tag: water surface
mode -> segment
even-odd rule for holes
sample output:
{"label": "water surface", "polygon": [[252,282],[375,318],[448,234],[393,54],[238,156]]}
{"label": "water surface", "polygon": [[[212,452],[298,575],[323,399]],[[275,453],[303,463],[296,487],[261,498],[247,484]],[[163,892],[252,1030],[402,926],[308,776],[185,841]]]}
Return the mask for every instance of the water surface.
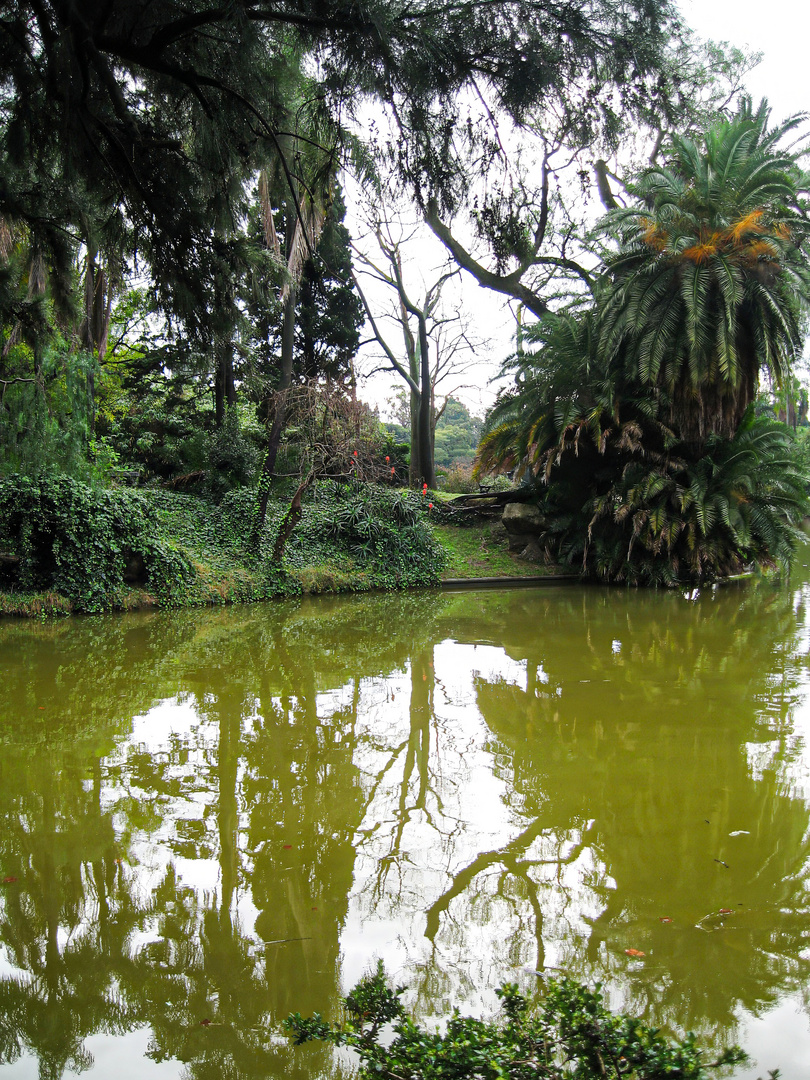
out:
{"label": "water surface", "polygon": [[805,1076],[810,1055],[808,1011],[810,787],[807,570],[800,567],[788,584],[732,587],[691,595],[563,586],[521,590],[318,598],[213,611],[113,616],[40,625],[0,622],[0,946],[0,1072],[4,1078],[55,1078],[86,1070],[91,1077],[310,1078],[342,1071],[321,1047],[291,1051],[278,1031],[289,1011],[334,1013],[340,995],[380,956],[420,1016],[439,1017],[454,1004],[475,1012],[493,1010],[498,982],[515,980],[532,993],[539,971],[562,971],[606,985],[612,1002],[673,1030],[693,1029],[714,1042],[742,1041],[758,1059],[744,1078],[781,1066],[784,1080]]}

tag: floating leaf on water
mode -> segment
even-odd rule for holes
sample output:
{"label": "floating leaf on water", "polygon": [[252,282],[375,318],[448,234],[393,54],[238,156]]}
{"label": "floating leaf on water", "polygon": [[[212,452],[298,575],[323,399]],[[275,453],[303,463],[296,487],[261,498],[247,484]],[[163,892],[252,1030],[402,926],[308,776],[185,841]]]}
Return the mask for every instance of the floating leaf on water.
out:
{"label": "floating leaf on water", "polygon": [[634,958],[639,957],[645,957],[646,953],[640,950],[632,948],[629,948],[624,950],[627,955]]}

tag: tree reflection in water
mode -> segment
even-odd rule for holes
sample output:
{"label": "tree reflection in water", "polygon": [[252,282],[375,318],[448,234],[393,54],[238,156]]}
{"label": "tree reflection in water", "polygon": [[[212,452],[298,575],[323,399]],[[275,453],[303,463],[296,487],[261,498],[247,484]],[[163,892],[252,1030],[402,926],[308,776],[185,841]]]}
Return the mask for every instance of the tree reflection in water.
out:
{"label": "tree reflection in water", "polygon": [[764,586],[698,597],[587,589],[324,599],[225,611],[107,618],[51,627],[0,625],[0,824],[1,946],[8,973],[0,979],[0,1060],[30,1059],[33,1075],[52,1078],[91,1067],[87,1037],[149,1029],[149,1054],[190,1078],[313,1076],[328,1068],[323,1049],[293,1056],[278,1035],[278,1022],[290,1011],[334,1010],[344,987],[378,954],[412,986],[421,1013],[441,1013],[453,1000],[480,1007],[484,990],[528,966],[605,980],[621,1000],[656,1021],[732,1037],[740,1014],[757,1014],[807,984],[808,805],[796,719],[807,691],[805,587],[779,590]]}
{"label": "tree reflection in water", "polygon": [[[739,1005],[756,1014],[787,989],[801,991],[807,982],[807,804],[790,782],[790,767],[797,753],[790,716],[806,683],[806,660],[796,647],[805,629],[784,595],[766,590],[743,597],[728,590],[684,607],[679,597],[634,596],[630,606],[619,593],[579,592],[577,604],[532,604],[531,613],[543,626],[531,649],[509,629],[517,622],[513,606],[499,629],[508,653],[526,662],[526,687],[477,679],[478,704],[493,734],[491,749],[505,779],[508,804],[538,830],[569,846],[568,860],[585,837],[589,849],[576,875],[528,871],[547,913],[541,937],[555,941],[554,963],[573,973],[624,983],[624,999],[633,1009],[677,1025],[732,1033]],[[506,862],[497,885],[508,895],[514,872]],[[627,965],[626,947],[646,952],[645,963]],[[734,916],[698,922],[721,908],[733,908]],[[748,756],[754,745],[761,760],[755,775]],[[600,678],[605,691],[595,695],[592,686]]]}

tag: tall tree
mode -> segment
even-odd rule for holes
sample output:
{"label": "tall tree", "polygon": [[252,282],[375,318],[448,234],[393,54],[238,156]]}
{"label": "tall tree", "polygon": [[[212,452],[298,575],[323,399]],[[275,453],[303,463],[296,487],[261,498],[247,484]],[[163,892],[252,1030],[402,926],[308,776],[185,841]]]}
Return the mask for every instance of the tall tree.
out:
{"label": "tall tree", "polygon": [[[284,0],[270,7],[256,0],[227,4],[162,0],[145,6],[132,0],[113,0],[103,5],[63,0],[8,0],[1,23],[0,73],[5,89],[2,106],[0,212],[35,225],[51,258],[60,256],[65,225],[74,226],[92,204],[100,230],[120,211],[133,226],[165,301],[183,308],[191,321],[206,318],[204,306],[195,307],[197,256],[221,227],[235,229],[242,212],[245,177],[276,155],[292,189],[296,161],[283,146],[289,132],[311,138],[290,100],[301,80],[302,64],[316,74],[306,110],[334,120],[370,97],[386,106],[404,136],[387,149],[398,174],[423,204],[447,211],[465,200],[470,158],[498,137],[494,122],[476,131],[463,132],[469,94],[483,94],[493,110],[522,123],[536,103],[566,105],[572,86],[616,90],[619,110],[663,101],[658,85],[665,43],[680,29],[669,3],[595,1],[585,12],[577,0],[552,5],[546,0],[464,0],[449,5],[438,0],[337,0],[326,8],[316,0]],[[323,149],[339,157],[340,135]],[[617,110],[596,101],[592,112]]]}
{"label": "tall tree", "polygon": [[711,435],[733,436],[756,393],[760,370],[767,369],[780,385],[803,348],[803,313],[810,305],[810,231],[804,199],[810,191],[810,174],[802,174],[797,151],[785,147],[784,138],[798,127],[799,117],[769,129],[769,109],[764,101],[755,111],[746,100],[732,119],[717,123],[702,140],[674,138],[666,152],[666,162],[650,169],[635,188],[639,200],[630,209],[615,211],[608,220],[622,248],[608,268],[615,284],[604,313],[602,339],[608,353],[631,365],[633,377],[665,391],[671,398],[671,421],[682,438],[697,448]]}
{"label": "tall tree", "polygon": [[[369,214],[367,241],[377,250],[370,255],[369,244],[358,242],[353,246],[358,258],[357,285],[376,344],[383,353],[385,366],[403,379],[408,388],[410,412],[410,452],[409,483],[436,487],[434,444],[436,424],[444,408],[436,399],[438,383],[457,375],[474,362],[474,348],[462,315],[445,297],[446,286],[460,273],[453,265],[446,265],[429,278],[414,283],[408,267],[408,247],[413,248],[418,238],[416,232],[396,227],[391,216],[378,205]],[[394,297],[387,309],[374,303],[360,283],[359,277],[383,286]],[[385,331],[383,320],[393,324],[402,336],[402,347],[394,347]]]}

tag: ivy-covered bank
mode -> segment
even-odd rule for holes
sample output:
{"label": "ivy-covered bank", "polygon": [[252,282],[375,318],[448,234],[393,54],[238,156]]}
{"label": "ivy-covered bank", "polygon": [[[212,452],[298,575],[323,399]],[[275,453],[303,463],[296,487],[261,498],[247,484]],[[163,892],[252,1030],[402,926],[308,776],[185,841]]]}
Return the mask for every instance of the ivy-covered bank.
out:
{"label": "ivy-covered bank", "polygon": [[368,483],[323,481],[314,485],[301,505],[301,516],[285,545],[280,564],[274,557],[278,532],[290,508],[294,490],[277,490],[269,505],[265,526],[257,538],[254,527],[255,490],[246,488],[230,491],[219,502],[166,490],[97,489],[63,475],[48,475],[35,479],[13,476],[0,480],[0,613],[29,616],[161,606],[196,606],[251,601],[298,593],[400,588],[437,584],[448,556],[431,531],[428,519],[432,508],[427,496]]}

